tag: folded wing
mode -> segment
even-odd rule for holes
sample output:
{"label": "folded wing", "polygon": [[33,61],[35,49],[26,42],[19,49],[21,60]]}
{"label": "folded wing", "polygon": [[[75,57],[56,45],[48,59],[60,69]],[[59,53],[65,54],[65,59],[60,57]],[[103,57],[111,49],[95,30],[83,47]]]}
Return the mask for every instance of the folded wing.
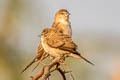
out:
{"label": "folded wing", "polygon": [[47,41],[48,45],[54,48],[63,49],[61,50],[69,51],[73,53],[75,53],[77,48],[76,44],[72,41],[71,37],[68,36],[61,33],[61,35],[59,32],[55,32],[55,33],[47,38],[48,40]]}

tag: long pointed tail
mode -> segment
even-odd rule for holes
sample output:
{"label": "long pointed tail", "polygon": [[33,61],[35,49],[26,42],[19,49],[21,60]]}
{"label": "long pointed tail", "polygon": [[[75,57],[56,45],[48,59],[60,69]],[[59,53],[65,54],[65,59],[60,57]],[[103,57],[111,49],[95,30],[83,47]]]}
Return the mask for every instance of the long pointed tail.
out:
{"label": "long pointed tail", "polygon": [[39,59],[41,58],[41,54],[38,54],[38,55],[34,57],[32,61],[20,72],[22,73],[26,70],[34,63]]}
{"label": "long pointed tail", "polygon": [[94,65],[92,62],[83,57],[84,56],[79,55],[80,57],[81,58],[87,62],[92,65]]}
{"label": "long pointed tail", "polygon": [[20,72],[22,73],[26,70],[35,62],[38,57],[36,55],[33,60]]}
{"label": "long pointed tail", "polygon": [[80,58],[92,65],[95,65],[93,63],[82,56],[78,53],[73,54],[69,55],[74,58]]}
{"label": "long pointed tail", "polygon": [[38,53],[32,60],[21,72],[22,73],[30,67],[30,66],[41,58],[44,52],[44,50],[41,46],[41,43],[38,49],[38,52],[36,53]]}

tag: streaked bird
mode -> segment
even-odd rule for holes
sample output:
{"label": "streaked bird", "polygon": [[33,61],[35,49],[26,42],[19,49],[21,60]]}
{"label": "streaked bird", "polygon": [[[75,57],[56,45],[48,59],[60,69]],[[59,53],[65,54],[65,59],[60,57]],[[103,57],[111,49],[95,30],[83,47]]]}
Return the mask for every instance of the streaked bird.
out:
{"label": "streaked bird", "polygon": [[72,34],[72,31],[71,26],[69,21],[69,17],[70,13],[65,9],[62,9],[60,10],[55,14],[54,21],[52,25],[52,28],[55,28],[55,30],[59,31],[66,35],[69,35],[71,38]]}
{"label": "streaked bird", "polygon": [[[57,30],[58,31],[62,33],[71,37],[72,35],[72,31],[71,26],[69,21],[69,17],[70,13],[65,9],[61,9],[57,12],[56,13],[54,19],[54,21],[51,27],[51,29]],[[39,63],[43,60],[48,56],[48,54],[44,52],[44,50],[41,44],[41,40],[40,42],[37,49],[37,54],[34,58],[22,71],[23,72],[28,68],[34,63],[37,61],[39,61]]]}
{"label": "streaked bird", "polygon": [[41,35],[41,39],[42,47],[43,47],[45,52],[49,54],[51,56],[55,58],[58,57],[67,58],[65,57],[70,57],[82,59],[91,64],[91,65],[95,65],[94,64],[82,56],[81,55],[77,50],[77,45],[72,41],[71,37],[60,32],[56,30],[48,28],[44,29]]}

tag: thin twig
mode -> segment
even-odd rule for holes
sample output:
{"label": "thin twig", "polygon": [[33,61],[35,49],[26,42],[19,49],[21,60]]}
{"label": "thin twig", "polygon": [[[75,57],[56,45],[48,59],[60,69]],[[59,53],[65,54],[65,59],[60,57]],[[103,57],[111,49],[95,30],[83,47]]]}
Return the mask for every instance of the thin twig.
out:
{"label": "thin twig", "polygon": [[72,80],[75,80],[71,70],[66,62],[64,61],[65,66],[67,67],[68,71],[70,74],[72,78]]}
{"label": "thin twig", "polygon": [[59,68],[57,69],[60,74],[61,74],[62,78],[62,80],[66,80],[66,77],[64,72]]}
{"label": "thin twig", "polygon": [[33,80],[38,80],[44,73],[44,67],[35,77],[31,77],[32,79]]}
{"label": "thin twig", "polygon": [[[56,58],[50,63],[46,65],[46,64],[43,65],[43,69],[34,77],[32,77],[32,80],[38,80],[40,77],[42,80],[46,80],[49,79],[50,73],[56,70],[61,74],[62,78],[62,80],[66,80],[65,72],[58,66],[60,66],[59,62],[60,64],[61,57],[58,57]],[[69,71],[70,74],[73,80],[75,80],[69,67],[67,64],[67,63],[64,62],[65,65]],[[57,67],[54,67],[55,66]]]}
{"label": "thin twig", "polygon": [[66,80],[66,77],[64,71],[58,66],[60,65],[59,62],[53,70],[52,68],[50,72],[52,72],[56,70],[61,74],[62,78],[62,80]]}
{"label": "thin twig", "polygon": [[58,63],[59,63],[59,62],[61,58],[59,57],[56,58],[49,64],[44,67],[44,73],[42,77],[42,80],[47,80],[48,76],[49,78],[50,73],[50,69],[55,65]]}

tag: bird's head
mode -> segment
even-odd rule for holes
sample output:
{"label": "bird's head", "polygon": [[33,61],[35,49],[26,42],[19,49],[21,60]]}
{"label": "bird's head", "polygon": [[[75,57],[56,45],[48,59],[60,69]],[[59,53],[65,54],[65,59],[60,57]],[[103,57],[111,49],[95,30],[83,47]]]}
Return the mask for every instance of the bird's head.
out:
{"label": "bird's head", "polygon": [[47,37],[47,36],[51,31],[51,29],[50,28],[46,28],[41,32],[43,33],[39,36],[43,37],[41,36]]}
{"label": "bird's head", "polygon": [[56,13],[54,18],[55,22],[63,22],[63,23],[69,20],[69,17],[70,13],[65,9],[61,9]]}

